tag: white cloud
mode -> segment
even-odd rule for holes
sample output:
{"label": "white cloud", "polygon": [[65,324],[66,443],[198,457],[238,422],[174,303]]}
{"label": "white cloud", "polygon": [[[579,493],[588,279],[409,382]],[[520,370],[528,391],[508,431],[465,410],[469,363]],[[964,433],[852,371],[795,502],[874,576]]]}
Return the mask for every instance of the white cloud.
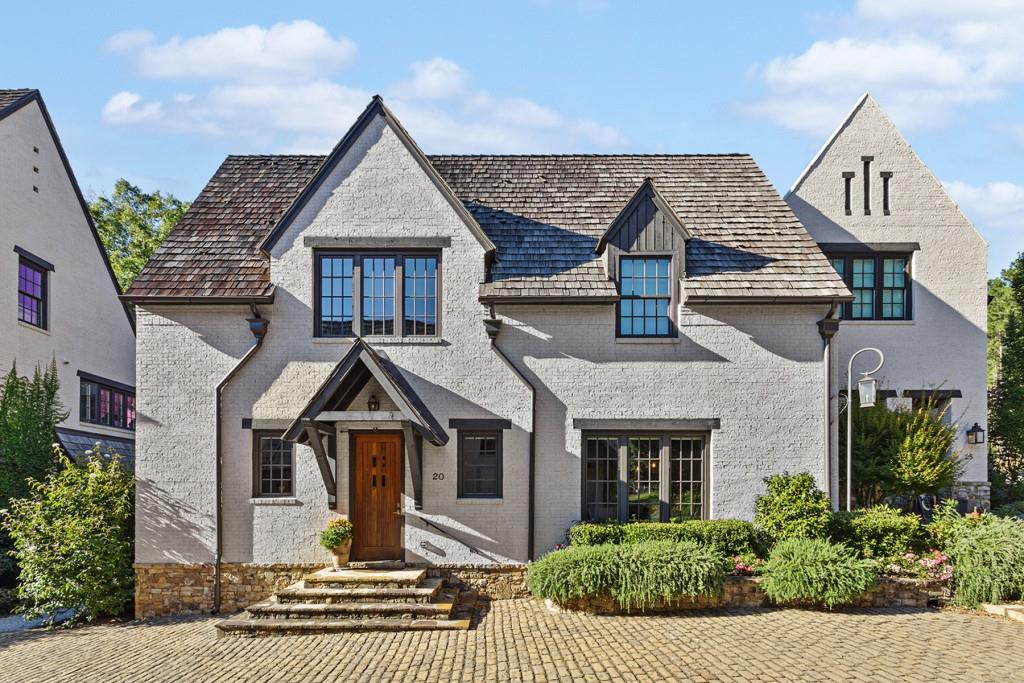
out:
{"label": "white cloud", "polygon": [[818,136],[830,132],[863,92],[871,91],[900,126],[910,129],[942,125],[963,105],[1000,100],[1024,79],[1024,43],[1018,39],[1024,29],[1024,4],[1018,1],[979,0],[969,3],[952,0],[859,0],[853,20],[839,23],[849,34],[815,42],[799,55],[775,58],[752,69],[752,76],[764,87],[764,96],[740,107],[745,113],[768,120],[781,127]]}
{"label": "white cloud", "polygon": [[400,98],[434,100],[442,100],[460,96],[466,92],[469,84],[469,75],[460,66],[449,60],[439,57],[412,64],[413,78],[396,84],[389,89],[390,93]]}
{"label": "white cloud", "polygon": [[965,213],[980,225],[999,230],[1024,231],[1024,186],[1004,181],[991,182],[986,185],[976,186],[960,181],[944,181],[943,185]]}
{"label": "white cloud", "polygon": [[[148,100],[138,93],[121,92],[111,97],[104,108],[103,120],[110,125],[133,125],[168,132],[234,137],[250,151],[325,152],[337,142],[370,100],[371,92],[329,79],[327,71],[347,63],[356,48],[347,38],[331,38],[324,29],[310,22],[294,22],[265,29],[257,26],[224,30],[192,38],[174,38],[159,45],[151,33],[140,30],[115,35],[106,43],[109,51],[130,57],[140,75],[155,79],[175,77],[218,80],[214,85],[177,94],[162,101]],[[419,143],[427,150],[451,152],[539,152],[621,147],[628,141],[617,129],[589,120],[572,118],[532,100],[520,97],[501,97],[473,87],[470,74],[457,63],[439,56],[411,64],[411,77],[381,89],[388,94],[388,103]],[[230,52],[229,59],[215,57]]]}
{"label": "white cloud", "polygon": [[332,37],[324,28],[310,21],[296,21],[288,23],[278,23],[268,28],[252,25],[235,28],[225,28],[209,34],[186,38],[175,36],[163,43],[158,43],[150,31],[135,30],[115,35],[106,42],[107,48],[113,52],[130,56],[134,61],[137,72],[146,78],[200,78],[254,81],[306,78],[331,73],[351,63],[356,53],[356,45],[347,37]]}

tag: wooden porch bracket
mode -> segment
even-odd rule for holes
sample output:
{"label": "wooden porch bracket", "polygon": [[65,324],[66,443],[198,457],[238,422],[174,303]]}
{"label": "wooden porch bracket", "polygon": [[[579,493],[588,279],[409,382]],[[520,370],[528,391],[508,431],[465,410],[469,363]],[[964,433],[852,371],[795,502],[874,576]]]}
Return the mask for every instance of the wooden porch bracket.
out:
{"label": "wooden porch bracket", "polygon": [[334,477],[332,473],[328,462],[326,450],[322,438],[315,421],[311,420],[303,420],[303,424],[305,428],[309,443],[312,448],[326,489],[329,496],[336,496],[337,490]]}
{"label": "wooden porch bracket", "polygon": [[414,508],[421,511],[423,507],[422,478],[423,471],[422,454],[422,435],[414,429],[409,421],[402,421],[405,447],[409,464],[413,488]]}

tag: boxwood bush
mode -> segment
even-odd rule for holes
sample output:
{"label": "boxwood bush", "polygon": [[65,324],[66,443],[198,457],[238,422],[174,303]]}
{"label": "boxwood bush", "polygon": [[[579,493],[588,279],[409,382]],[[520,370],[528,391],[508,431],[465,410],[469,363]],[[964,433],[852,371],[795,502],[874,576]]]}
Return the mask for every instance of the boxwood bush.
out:
{"label": "boxwood bush", "polygon": [[903,555],[908,552],[917,552],[923,549],[924,533],[920,519],[917,515],[905,514],[894,508],[884,505],[879,505],[874,507],[850,512],[840,511],[832,514],[829,528],[832,541],[845,544],[858,551],[863,557],[880,559]]}
{"label": "boxwood bush", "polygon": [[691,541],[655,541],[651,542],[578,546],[552,552],[528,566],[527,583],[532,595],[562,603],[580,598],[612,596],[624,610],[644,609],[660,602],[684,597],[717,596],[723,592],[727,558],[714,549]]}
{"label": "boxwood bush", "polygon": [[583,523],[573,526],[569,532],[570,543],[575,546],[585,546],[605,544],[631,544],[665,540],[681,542],[690,541],[709,546],[730,557],[751,553],[763,556],[767,551],[769,538],[752,523],[740,520],[690,520],[668,523],[648,522],[614,523]]}
{"label": "boxwood bush", "polygon": [[774,547],[768,560],[762,568],[763,581],[762,588],[767,596],[778,604],[822,605],[830,609],[838,605],[846,604],[872,587],[876,579],[875,562],[858,556],[857,552],[841,544],[834,544],[826,540],[793,538],[781,541]]}
{"label": "boxwood bush", "polygon": [[792,538],[826,538],[829,534],[829,526],[831,518],[831,504],[827,495],[817,488],[813,475],[805,473],[773,475],[766,478],[767,493],[757,498],[755,523],[774,539],[779,541]]}

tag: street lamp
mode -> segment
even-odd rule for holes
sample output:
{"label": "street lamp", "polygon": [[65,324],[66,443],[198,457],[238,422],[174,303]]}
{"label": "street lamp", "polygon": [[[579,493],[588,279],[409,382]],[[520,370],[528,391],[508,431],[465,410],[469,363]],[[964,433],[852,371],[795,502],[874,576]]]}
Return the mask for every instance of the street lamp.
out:
{"label": "street lamp", "polygon": [[872,375],[880,369],[884,363],[884,355],[878,348],[868,347],[855,352],[851,357],[848,364],[847,413],[847,476],[846,487],[847,511],[852,510],[852,412],[851,408],[853,399],[852,390],[853,379],[852,377],[854,360],[861,354],[869,351],[877,353],[880,359],[878,365],[870,371],[860,373],[862,377],[858,381],[858,391],[861,408],[871,407],[875,404],[876,396],[876,380]]}

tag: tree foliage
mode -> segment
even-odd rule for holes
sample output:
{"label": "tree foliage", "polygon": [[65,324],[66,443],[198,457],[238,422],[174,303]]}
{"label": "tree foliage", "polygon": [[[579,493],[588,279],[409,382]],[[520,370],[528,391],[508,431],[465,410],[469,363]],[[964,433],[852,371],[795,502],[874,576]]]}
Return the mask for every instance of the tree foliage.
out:
{"label": "tree foliage", "polygon": [[31,379],[19,375],[15,363],[4,378],[0,390],[0,508],[5,508],[9,499],[24,496],[28,490],[28,480],[42,478],[54,463],[50,450],[55,438],[54,427],[67,417],[59,398],[59,382],[55,360],[51,362],[45,371],[37,365]]}
{"label": "tree foliage", "polygon": [[71,461],[54,446],[60,467],[43,479],[29,481],[29,496],[11,501],[10,508],[3,516],[2,525],[14,542],[14,555],[20,566],[19,597],[28,616],[54,616],[62,609],[76,609],[76,617],[90,620],[103,615],[118,616],[132,600],[134,591],[133,553],[134,485],[132,474],[121,464],[119,457],[104,457],[94,450],[83,465]]}
{"label": "tree foliage", "polygon": [[[989,413],[989,474],[992,485],[992,505],[999,505],[1024,499],[1024,313],[1024,255],[1020,255],[1002,274],[999,291],[1003,292],[1000,304],[994,299],[989,311],[990,344],[996,342],[998,370],[990,390]],[[998,318],[1002,309],[1006,310],[1004,321],[1000,322]]]}
{"label": "tree foliage", "polygon": [[955,425],[947,424],[931,404],[926,402],[923,406],[901,416],[906,427],[895,453],[893,464],[893,478],[897,491],[915,496],[923,494],[934,494],[954,484],[963,473],[964,467],[962,460],[952,449],[958,429]]}
{"label": "tree foliage", "polygon": [[150,257],[189,207],[191,203],[181,201],[172,195],[159,192],[146,193],[123,178],[116,182],[113,193],[110,197],[101,196],[91,203],[89,208],[122,291],[126,290],[134,280]]}

